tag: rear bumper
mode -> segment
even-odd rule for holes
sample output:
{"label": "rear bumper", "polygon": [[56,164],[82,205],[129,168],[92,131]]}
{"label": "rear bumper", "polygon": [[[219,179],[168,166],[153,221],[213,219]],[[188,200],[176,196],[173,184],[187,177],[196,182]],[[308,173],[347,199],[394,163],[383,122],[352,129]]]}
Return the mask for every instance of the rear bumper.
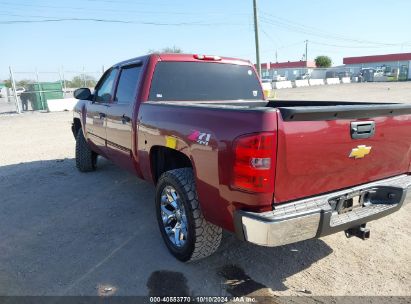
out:
{"label": "rear bumper", "polygon": [[[274,247],[323,236],[349,229],[390,214],[400,209],[406,197],[407,189],[411,187],[411,175],[403,175],[390,178],[319,196],[288,203],[278,206],[272,211],[261,213],[256,213],[241,211],[237,211],[235,215],[235,221],[236,233],[239,238],[259,245]],[[341,198],[348,198],[368,192],[370,198],[362,208],[358,208],[346,213],[339,214],[336,210],[336,205]]]}

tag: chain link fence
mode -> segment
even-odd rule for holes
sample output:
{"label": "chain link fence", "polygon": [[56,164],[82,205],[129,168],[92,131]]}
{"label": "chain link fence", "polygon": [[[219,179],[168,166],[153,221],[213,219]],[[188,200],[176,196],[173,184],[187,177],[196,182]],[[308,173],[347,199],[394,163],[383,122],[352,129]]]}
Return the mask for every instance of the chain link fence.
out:
{"label": "chain link fence", "polygon": [[20,113],[24,111],[48,111],[48,100],[58,100],[66,98],[72,98],[75,89],[81,87],[86,87],[93,88],[104,71],[104,68],[98,71],[84,68],[81,70],[66,70],[62,68],[56,71],[44,71],[36,70],[32,71],[14,70],[11,66],[9,69],[9,78],[4,81],[0,86],[0,114],[9,113]]}
{"label": "chain link fence", "polygon": [[[81,87],[88,87],[92,89],[105,70],[103,66],[100,70],[93,70],[84,68],[79,70],[70,70],[62,68],[54,71],[33,70],[33,71],[15,70],[10,66],[9,77],[4,83],[0,83],[0,114],[9,113],[20,113],[24,111],[48,111],[48,100],[58,100],[66,98],[72,98],[75,89]],[[411,80],[411,61],[399,61],[374,64],[325,68],[287,68],[262,70],[263,86],[270,85],[269,90],[276,89],[320,85],[363,82],[392,81],[400,81]]]}
{"label": "chain link fence", "polygon": [[[263,82],[273,82],[273,88],[304,86],[327,84],[356,83],[361,82],[383,82],[404,81],[411,80],[411,61],[398,62],[394,62],[367,64],[344,66],[325,68],[287,68],[262,70]],[[280,82],[287,82],[282,84]]]}

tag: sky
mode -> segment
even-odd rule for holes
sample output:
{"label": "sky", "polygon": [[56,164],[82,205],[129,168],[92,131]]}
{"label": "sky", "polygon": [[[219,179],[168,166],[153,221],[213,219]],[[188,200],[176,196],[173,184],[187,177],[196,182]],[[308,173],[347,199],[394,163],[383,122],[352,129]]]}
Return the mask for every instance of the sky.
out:
{"label": "sky", "polygon": [[[103,67],[107,68],[116,62],[146,54],[150,50],[159,50],[165,47],[178,47],[186,53],[210,54],[223,56],[244,58],[255,62],[255,49],[252,0],[209,0],[205,1],[161,0],[70,0],[0,0],[0,26],[1,32],[0,45],[0,80],[9,78],[9,65],[13,68],[17,79],[33,78],[37,69],[40,78],[55,77],[61,70],[68,79],[84,70],[91,75],[98,77]],[[261,62],[276,62],[276,53],[279,62],[301,60],[305,50],[305,41],[308,40],[308,59],[312,60],[319,55],[331,56],[334,65],[341,65],[343,57],[404,52],[411,52],[411,0],[378,1],[374,0],[285,0],[258,0],[260,51]]]}

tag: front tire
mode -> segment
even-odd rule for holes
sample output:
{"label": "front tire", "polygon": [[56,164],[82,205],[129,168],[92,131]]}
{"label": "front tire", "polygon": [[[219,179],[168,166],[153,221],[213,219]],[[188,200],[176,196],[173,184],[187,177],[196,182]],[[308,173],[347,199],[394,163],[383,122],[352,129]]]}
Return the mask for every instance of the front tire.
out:
{"label": "front tire", "polygon": [[204,258],[210,255],[216,251],[220,245],[222,234],[222,229],[206,221],[202,213],[198,200],[194,179],[193,169],[189,168],[182,168],[168,171],[161,175],[156,188],[156,194],[155,198],[157,218],[162,237],[170,252],[179,260],[185,262],[192,261]]}
{"label": "front tire", "polygon": [[76,139],[76,147],[75,154],[76,162],[76,166],[80,172],[88,172],[93,171],[96,169],[97,159],[97,153],[91,150],[87,143],[86,139],[84,137],[82,129],[80,129],[77,134]]}

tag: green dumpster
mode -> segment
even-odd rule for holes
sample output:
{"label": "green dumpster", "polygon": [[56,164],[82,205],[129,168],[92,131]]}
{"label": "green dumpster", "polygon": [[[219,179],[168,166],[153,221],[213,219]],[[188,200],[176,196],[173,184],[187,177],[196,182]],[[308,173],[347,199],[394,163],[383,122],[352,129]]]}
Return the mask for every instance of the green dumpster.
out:
{"label": "green dumpster", "polygon": [[60,82],[39,82],[41,83],[28,84],[27,90],[29,95],[29,99],[31,102],[33,110],[48,110],[47,100],[54,99],[61,99],[64,97],[63,94],[62,86]]}

